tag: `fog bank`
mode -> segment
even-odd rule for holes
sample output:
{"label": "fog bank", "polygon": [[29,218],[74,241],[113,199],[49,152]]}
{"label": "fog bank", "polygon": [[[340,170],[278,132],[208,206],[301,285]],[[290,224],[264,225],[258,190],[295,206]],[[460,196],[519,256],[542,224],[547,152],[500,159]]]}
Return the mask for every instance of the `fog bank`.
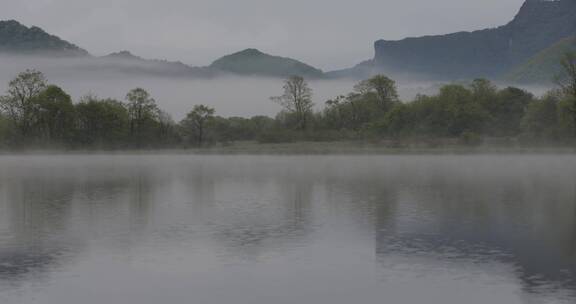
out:
{"label": "fog bank", "polygon": [[[76,59],[41,58],[0,56],[0,93],[4,93],[10,80],[25,69],[35,69],[44,73],[50,83],[61,87],[72,96],[75,102],[88,93],[104,98],[113,98],[124,101],[126,93],[133,88],[140,87],[146,89],[156,100],[160,108],[171,114],[175,120],[181,120],[195,104],[204,104],[215,108],[218,115],[248,117],[258,115],[273,116],[281,110],[280,106],[270,101],[270,96],[282,95],[283,79],[224,75],[204,75],[201,69],[198,75],[182,76],[182,68],[177,66],[177,70],[168,65],[158,69],[149,65],[133,62],[100,61],[94,58]],[[332,79],[330,80],[309,80],[310,86],[314,92],[313,98],[317,109],[321,109],[327,100],[351,92],[358,79]],[[435,94],[443,82],[412,81],[408,78],[404,77],[397,81],[401,100],[409,101],[419,94]],[[547,88],[526,88],[538,95],[544,92]]]}

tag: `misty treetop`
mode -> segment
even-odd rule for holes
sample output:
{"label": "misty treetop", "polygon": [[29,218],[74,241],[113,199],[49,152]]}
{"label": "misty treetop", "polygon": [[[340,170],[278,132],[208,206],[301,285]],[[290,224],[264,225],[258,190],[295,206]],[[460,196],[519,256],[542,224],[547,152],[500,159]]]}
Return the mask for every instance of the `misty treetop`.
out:
{"label": "misty treetop", "polygon": [[144,88],[136,88],[128,92],[124,101],[88,95],[76,102],[60,87],[50,84],[41,72],[33,70],[22,72],[11,81],[5,94],[0,97],[0,147],[9,148],[129,149],[185,148],[241,141],[267,142],[367,140],[409,145],[413,143],[439,145],[444,143],[479,144],[485,139],[496,139],[509,143],[544,143],[548,144],[573,143],[576,139],[576,72],[574,55],[566,55],[563,64],[566,73],[558,78],[559,88],[539,97],[516,87],[499,88],[486,79],[478,79],[466,84],[450,84],[442,86],[436,95],[420,95],[408,102],[400,102],[395,81],[385,75],[376,75],[357,84],[352,92],[326,101],[322,110],[315,110],[313,90],[302,76],[290,76],[278,90],[283,94],[270,98],[282,109],[275,117],[257,116],[249,118],[217,116],[215,109],[200,104],[193,107],[183,120],[177,123],[165,112],[160,109],[155,99]]}
{"label": "misty treetop", "polygon": [[300,76],[292,76],[285,81],[284,88],[284,92],[282,96],[271,97],[271,99],[281,105],[286,112],[290,113],[294,116],[296,129],[305,130],[308,128],[308,122],[311,115],[314,104],[312,101],[312,90],[308,85],[304,78]]}

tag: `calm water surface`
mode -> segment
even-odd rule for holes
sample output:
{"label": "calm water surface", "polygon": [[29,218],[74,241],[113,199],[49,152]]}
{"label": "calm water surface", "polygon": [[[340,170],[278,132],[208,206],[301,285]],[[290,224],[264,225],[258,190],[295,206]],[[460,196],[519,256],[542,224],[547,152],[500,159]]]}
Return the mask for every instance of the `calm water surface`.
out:
{"label": "calm water surface", "polygon": [[576,303],[576,156],[219,156],[153,155],[67,155],[63,156],[0,156],[0,303],[5,304],[181,304],[353,304],[390,303],[397,304]]}

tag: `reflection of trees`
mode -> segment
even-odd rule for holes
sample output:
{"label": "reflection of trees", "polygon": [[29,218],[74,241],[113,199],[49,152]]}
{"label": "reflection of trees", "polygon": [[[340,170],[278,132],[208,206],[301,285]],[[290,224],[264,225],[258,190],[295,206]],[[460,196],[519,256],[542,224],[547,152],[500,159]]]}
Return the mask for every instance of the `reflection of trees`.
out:
{"label": "reflection of trees", "polygon": [[[573,249],[576,223],[574,193],[567,190],[564,183],[557,183],[537,177],[518,178],[475,176],[463,176],[459,174],[443,174],[437,171],[433,174],[413,178],[406,181],[398,180],[399,195],[397,205],[408,211],[390,213],[387,206],[376,207],[376,252],[382,262],[389,254],[399,254],[405,257],[429,256],[434,259],[444,259],[455,262],[478,263],[489,260],[503,262],[517,269],[517,276],[522,282],[526,292],[537,293],[546,288],[561,288],[576,292],[576,258]],[[390,230],[392,222],[396,223],[396,229]],[[389,199],[384,195],[383,200]]]}
{"label": "reflection of trees", "polygon": [[346,214],[354,219],[354,224],[358,225],[362,229],[372,234],[384,230],[390,233],[394,231],[396,225],[395,221],[397,217],[398,188],[397,181],[384,176],[375,175],[368,178],[329,178],[326,183],[327,186],[328,198],[331,208],[339,208],[339,213]]}
{"label": "reflection of trees", "polygon": [[30,275],[41,275],[62,262],[72,255],[75,250],[71,242],[62,243],[59,239],[67,233],[66,221],[70,216],[73,200],[75,186],[67,180],[57,177],[48,178],[25,176],[19,176],[15,178],[5,179],[0,176],[0,182],[3,186],[0,190],[0,205],[7,213],[2,219],[11,223],[6,226],[5,234],[11,237],[0,243],[0,282],[12,285],[18,283],[20,278]]}
{"label": "reflection of trees", "polygon": [[12,285],[18,283],[24,277],[30,275],[37,275],[49,271],[50,268],[61,263],[63,254],[62,248],[56,248],[59,246],[34,245],[36,246],[20,247],[17,249],[9,249],[4,248],[0,250],[0,281],[4,284],[6,283]]}
{"label": "reflection of trees", "polygon": [[215,203],[215,180],[214,173],[209,170],[208,171],[204,165],[200,164],[187,169],[183,179],[186,187],[187,203],[192,207],[192,216],[196,219],[200,219],[204,216],[204,212]]}
{"label": "reflection of trees", "polygon": [[62,180],[55,178],[48,179],[38,178],[23,178],[23,179],[7,184],[5,190],[5,205],[10,214],[7,218],[11,223],[11,230],[18,239],[25,239],[32,240],[42,236],[43,233],[56,234],[65,229],[65,224],[62,220],[68,217],[70,211],[74,189],[73,185],[69,183],[62,183]]}
{"label": "reflection of trees", "polygon": [[258,258],[269,250],[278,250],[303,239],[311,232],[312,220],[312,203],[314,191],[314,182],[308,179],[291,176],[282,176],[274,179],[273,184],[268,184],[266,189],[274,187],[277,192],[272,201],[253,201],[249,199],[239,200],[232,202],[236,206],[231,206],[217,215],[219,222],[215,227],[215,239],[225,246],[227,250],[232,251],[235,255],[250,259]]}
{"label": "reflection of trees", "polygon": [[130,177],[128,185],[129,205],[129,214],[132,233],[140,233],[147,226],[154,198],[153,195],[159,181],[157,180],[153,180],[150,173],[143,169],[135,169]]}
{"label": "reflection of trees", "polygon": [[574,206],[573,217],[574,219],[572,224],[571,235],[569,241],[566,243],[570,244],[568,246],[568,251],[571,257],[572,256],[575,260],[576,258],[576,193],[575,191],[574,198]]}
{"label": "reflection of trees", "polygon": [[286,184],[282,183],[281,194],[282,202],[281,221],[286,231],[290,231],[290,234],[297,234],[299,235],[309,230],[312,219],[312,203],[314,187],[313,181],[309,180],[295,179]]}
{"label": "reflection of trees", "polygon": [[[375,249],[379,263],[385,263],[388,256],[395,253],[409,258],[421,253],[435,258],[468,262],[498,261],[514,266],[527,292],[538,292],[542,286],[550,283],[576,291],[576,195],[562,179],[551,179],[528,172],[513,174],[492,175],[483,171],[465,173],[463,169],[390,163],[383,167],[376,162],[347,164],[341,160],[336,164],[343,167],[324,172],[305,160],[295,170],[293,163],[268,161],[266,168],[235,165],[228,161],[192,162],[181,168],[142,165],[114,168],[87,168],[82,171],[64,172],[31,172],[12,175],[0,172],[0,211],[0,234],[12,236],[10,244],[0,237],[0,280],[11,281],[30,274],[48,272],[50,268],[68,263],[92,235],[108,237],[107,244],[125,251],[133,246],[132,238],[150,232],[149,227],[171,233],[166,227],[180,229],[188,240],[191,230],[205,236],[234,255],[249,259],[258,259],[277,250],[284,251],[309,238],[317,224],[332,220],[352,221],[364,236],[367,230],[375,240]],[[170,210],[161,209],[164,200],[176,201]],[[323,222],[315,221],[319,213]]]}
{"label": "reflection of trees", "polygon": [[[110,169],[93,168],[81,172],[59,169],[39,169],[35,171],[15,170],[0,175],[0,209],[5,214],[0,214],[0,236],[5,237],[0,239],[0,280],[6,283],[18,282],[20,277],[31,275],[37,276],[59,265],[65,265],[81,250],[92,235],[98,234],[100,228],[115,229],[132,225],[134,229],[142,229],[142,220],[148,217],[153,184],[159,184],[152,181],[146,172],[136,170],[110,173]],[[112,214],[121,216],[115,218],[122,226],[115,225],[110,218]],[[123,210],[129,211],[123,215]]]}

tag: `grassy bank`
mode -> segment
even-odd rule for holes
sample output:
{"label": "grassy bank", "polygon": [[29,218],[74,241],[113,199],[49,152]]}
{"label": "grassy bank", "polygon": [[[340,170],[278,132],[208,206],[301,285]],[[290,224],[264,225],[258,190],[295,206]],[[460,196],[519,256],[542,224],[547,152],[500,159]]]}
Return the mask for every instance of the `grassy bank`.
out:
{"label": "grassy bank", "polygon": [[348,141],[339,141],[337,142],[310,142],[276,143],[238,142],[230,145],[221,145],[210,147],[185,150],[182,152],[200,154],[274,154],[465,154],[488,153],[540,153],[544,154],[553,153],[562,153],[567,154],[576,153],[576,147],[559,147],[545,146],[535,147],[513,146],[491,145],[469,146],[456,144],[431,147],[423,145],[407,145],[403,146],[382,142]]}
{"label": "grassy bank", "polygon": [[228,144],[219,144],[207,147],[198,148],[180,149],[134,150],[67,150],[51,149],[5,150],[0,152],[5,155],[24,154],[144,154],[246,154],[298,155],[347,154],[385,155],[402,154],[576,154],[576,146],[526,146],[482,145],[473,147],[460,144],[447,144],[439,146],[428,146],[423,144],[397,145],[385,142],[351,141],[325,142],[264,143],[245,141]]}

